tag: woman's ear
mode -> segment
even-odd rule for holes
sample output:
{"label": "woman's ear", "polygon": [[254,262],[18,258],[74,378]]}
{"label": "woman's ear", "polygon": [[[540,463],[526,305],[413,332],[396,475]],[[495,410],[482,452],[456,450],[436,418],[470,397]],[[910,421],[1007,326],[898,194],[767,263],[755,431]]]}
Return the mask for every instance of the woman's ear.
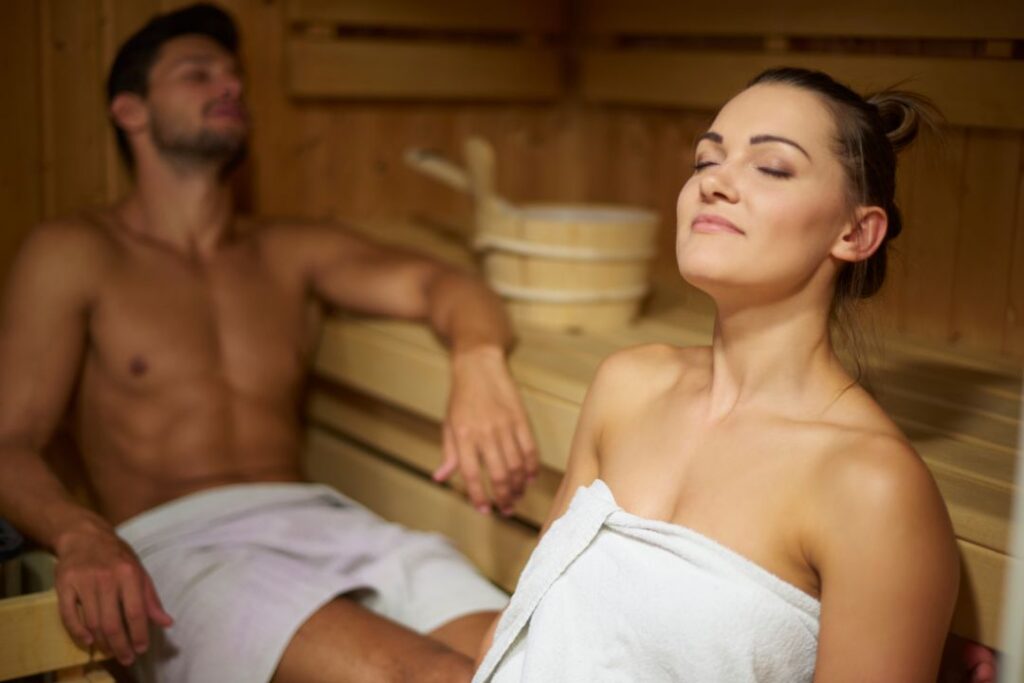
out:
{"label": "woman's ear", "polygon": [[121,92],[116,95],[110,104],[109,112],[116,125],[128,134],[135,132],[145,127],[148,122],[148,112],[142,98],[136,94],[127,92]]}
{"label": "woman's ear", "polygon": [[888,226],[888,218],[886,213],[881,207],[873,206],[856,208],[852,221],[847,224],[834,245],[830,254],[841,261],[856,262],[869,258],[883,244]]}

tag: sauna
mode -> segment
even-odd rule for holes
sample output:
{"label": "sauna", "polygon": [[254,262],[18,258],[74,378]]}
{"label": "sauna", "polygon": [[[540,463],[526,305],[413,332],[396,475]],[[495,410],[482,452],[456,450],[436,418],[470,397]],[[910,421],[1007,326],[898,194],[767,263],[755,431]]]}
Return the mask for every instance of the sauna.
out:
{"label": "sauna", "polygon": [[[509,518],[475,512],[458,477],[443,485],[430,478],[442,459],[441,430],[451,381],[447,351],[425,325],[334,311],[322,316],[305,399],[303,467],[310,480],[329,484],[391,521],[445,535],[498,587],[513,592],[561,481],[581,404],[601,361],[619,349],[652,342],[700,346],[711,341],[714,308],[709,298],[680,279],[675,260],[676,199],[692,170],[692,149],[720,106],[767,66],[789,65],[823,70],[863,92],[898,85],[930,97],[945,116],[937,137],[924,137],[901,157],[896,191],[906,224],[891,253],[888,279],[880,295],[860,310],[870,389],[928,465],[952,518],[962,570],[952,633],[1003,651],[1010,607],[1005,586],[1015,564],[1011,543],[1021,431],[1024,360],[1024,4],[1010,0],[824,2],[731,0],[708,4],[662,0],[216,0],[238,22],[251,126],[248,156],[230,177],[239,209],[256,215],[342,223],[381,243],[413,249],[487,278],[508,303],[517,340],[508,360],[537,442],[541,471]],[[7,272],[22,238],[39,222],[116,201],[131,187],[109,125],[103,82],[119,43],[156,13],[188,4],[177,0],[10,0],[1,7],[0,73],[7,92],[0,113],[0,271]],[[61,681],[112,681],[103,657],[78,648],[63,630],[52,585],[53,558],[26,541],[24,553],[3,560],[5,595],[0,601],[0,681],[51,672]]]}

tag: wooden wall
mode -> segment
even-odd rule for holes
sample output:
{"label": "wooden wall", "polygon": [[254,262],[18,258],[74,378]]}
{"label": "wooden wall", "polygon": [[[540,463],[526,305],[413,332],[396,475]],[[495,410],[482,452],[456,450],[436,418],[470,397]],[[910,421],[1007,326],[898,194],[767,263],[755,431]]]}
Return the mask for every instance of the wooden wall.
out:
{"label": "wooden wall", "polygon": [[[497,146],[500,190],[512,199],[620,201],[656,207],[664,216],[664,255],[658,265],[658,281],[698,307],[707,305],[684,288],[674,275],[671,250],[675,195],[689,173],[692,140],[711,121],[708,106],[656,99],[599,96],[601,85],[588,70],[599,53],[642,42],[627,36],[581,37],[593,22],[604,27],[645,16],[668,26],[686,16],[684,3],[634,2],[631,13],[616,15],[616,3],[579,0],[564,6],[553,27],[530,44],[561,50],[565,67],[558,95],[503,99],[342,99],[296,94],[288,74],[290,41],[333,36],[332,29],[304,24],[296,18],[295,5],[332,6],[325,1],[223,0],[241,25],[255,127],[251,160],[242,173],[249,191],[246,203],[259,212],[375,222],[416,213],[465,227],[469,220],[469,201],[407,169],[400,157],[408,145],[428,146],[457,159],[463,137],[482,133]],[[877,307],[886,326],[907,337],[957,349],[1024,361],[1024,131],[1010,122],[971,123],[953,103],[954,116],[942,146],[916,149],[906,156],[900,180],[907,229],[895,245],[898,251],[892,278]],[[0,73],[10,92],[0,128],[0,211],[6,223],[0,237],[0,266],[5,265],[19,236],[37,220],[115,198],[125,187],[104,113],[102,82],[117,42],[152,12],[183,4],[178,0],[8,0],[0,33]],[[1017,24],[998,20],[1021,13],[1010,0],[985,3],[972,15],[1006,30],[987,42],[952,35],[936,40],[765,38],[774,49],[828,52],[841,48],[867,54],[936,55],[971,60],[998,81],[1003,67],[1019,65],[1023,56]],[[724,36],[722,27],[707,26],[704,35],[677,35],[667,42],[683,52],[709,48],[745,53],[762,38]],[[937,24],[964,27],[961,3],[928,4]],[[774,19],[740,10],[760,4],[738,0],[724,4],[748,23]],[[795,29],[743,26],[751,34]],[[874,2],[868,10],[880,12],[886,3]],[[473,6],[450,0],[437,6]],[[350,0],[352,7],[376,4]]]}

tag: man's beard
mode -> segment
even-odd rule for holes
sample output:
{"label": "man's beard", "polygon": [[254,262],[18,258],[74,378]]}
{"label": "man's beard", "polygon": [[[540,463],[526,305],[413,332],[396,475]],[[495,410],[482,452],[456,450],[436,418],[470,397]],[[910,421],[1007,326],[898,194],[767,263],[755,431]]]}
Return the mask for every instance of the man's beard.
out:
{"label": "man's beard", "polygon": [[187,131],[167,121],[158,115],[154,115],[151,121],[152,138],[157,151],[176,166],[187,169],[217,165],[223,177],[236,167],[247,155],[246,135],[242,133],[222,133],[200,128],[195,131]]}

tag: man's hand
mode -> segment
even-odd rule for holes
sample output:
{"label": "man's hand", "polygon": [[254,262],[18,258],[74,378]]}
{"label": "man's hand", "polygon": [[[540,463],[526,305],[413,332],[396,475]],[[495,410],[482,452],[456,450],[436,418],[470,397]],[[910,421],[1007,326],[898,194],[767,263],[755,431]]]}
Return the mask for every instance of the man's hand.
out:
{"label": "man's hand", "polygon": [[443,428],[444,461],[433,476],[436,481],[446,481],[457,468],[466,484],[469,498],[478,511],[486,514],[490,509],[490,503],[482,480],[481,469],[486,469],[494,503],[504,515],[511,514],[515,503],[524,492],[526,483],[537,476],[539,469],[536,448],[520,398],[507,369],[502,349],[496,346],[480,345],[467,350],[454,352],[452,358],[452,384],[447,414]]}
{"label": "man's hand", "polygon": [[173,623],[172,618],[164,611],[150,578],[130,547],[110,529],[91,523],[64,534],[54,549],[57,554],[56,587],[62,620],[69,633],[83,647],[96,647],[114,656],[123,665],[130,665],[138,654],[145,652],[149,645],[149,621],[165,628]]}

